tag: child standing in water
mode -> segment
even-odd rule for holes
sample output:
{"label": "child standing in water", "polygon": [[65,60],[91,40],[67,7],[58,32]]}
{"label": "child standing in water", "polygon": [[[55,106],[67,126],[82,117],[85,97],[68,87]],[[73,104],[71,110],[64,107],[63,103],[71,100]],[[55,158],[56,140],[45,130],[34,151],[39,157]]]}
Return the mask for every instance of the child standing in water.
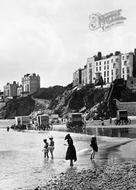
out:
{"label": "child standing in water", "polygon": [[45,139],[43,140],[45,144],[44,147],[43,152],[44,150],[44,157],[47,158],[45,157],[49,158],[48,153],[49,149],[48,151],[48,144],[47,139]]}
{"label": "child standing in water", "polygon": [[91,158],[91,160],[94,159],[96,151],[97,152],[98,152],[98,148],[96,136],[93,136],[91,139],[91,144],[90,145],[92,149],[91,154],[90,160]]}
{"label": "child standing in water", "polygon": [[48,138],[50,139],[49,149],[51,156],[52,160],[53,158],[54,145],[53,137]]}

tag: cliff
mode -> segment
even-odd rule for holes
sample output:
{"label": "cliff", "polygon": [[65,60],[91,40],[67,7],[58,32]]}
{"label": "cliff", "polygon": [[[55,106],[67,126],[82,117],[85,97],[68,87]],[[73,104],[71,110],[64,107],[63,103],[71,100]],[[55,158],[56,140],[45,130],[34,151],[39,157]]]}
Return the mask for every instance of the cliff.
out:
{"label": "cliff", "polygon": [[24,115],[28,115],[33,111],[35,106],[35,102],[32,98],[31,96],[27,96],[29,97],[20,98],[16,98],[12,99],[7,102],[6,102],[5,106],[0,109],[0,117],[4,119],[11,119],[15,117],[16,116]]}
{"label": "cliff", "polygon": [[23,115],[30,115],[30,114],[35,112],[40,111],[43,113],[56,113],[60,115],[61,116],[63,116],[69,112],[82,112],[88,114],[88,118],[93,117],[95,112],[97,112],[98,117],[104,116],[109,117],[109,114],[113,116],[115,116],[116,110],[117,109],[115,104],[114,99],[116,99],[120,101],[127,101],[125,102],[131,101],[135,102],[136,100],[136,93],[133,93],[131,90],[127,89],[124,83],[118,83],[118,81],[117,81],[113,88],[111,93],[109,88],[95,88],[93,84],[87,85],[81,88],[77,87],[73,88],[72,83],[64,87],[62,86],[57,86],[46,88],[42,88],[37,92],[34,94],[27,97],[21,98],[16,98],[11,100],[7,102],[5,106],[0,108],[0,117],[8,119],[13,118],[16,116]]}

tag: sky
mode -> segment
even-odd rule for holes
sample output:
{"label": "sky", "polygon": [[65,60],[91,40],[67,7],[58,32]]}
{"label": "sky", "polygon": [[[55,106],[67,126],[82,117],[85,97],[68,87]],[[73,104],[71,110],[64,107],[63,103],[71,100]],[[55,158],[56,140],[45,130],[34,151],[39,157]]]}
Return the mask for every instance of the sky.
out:
{"label": "sky", "polygon": [[[41,87],[47,87],[57,85],[65,86],[72,82],[73,78],[73,72],[79,68],[83,68],[86,63],[88,57],[95,55],[99,50],[104,55],[114,52],[118,50],[124,53],[127,52],[132,52],[136,46],[136,13],[135,9],[136,5],[136,0],[66,0],[0,0],[0,89],[3,90],[3,86],[8,82],[12,83],[14,81],[21,83],[21,78],[28,73],[35,73],[40,75],[41,79]],[[107,31],[103,31],[100,29],[93,31],[89,29],[89,15],[97,13],[104,14],[118,9],[122,10],[121,15],[126,17],[124,24],[116,26]]]}

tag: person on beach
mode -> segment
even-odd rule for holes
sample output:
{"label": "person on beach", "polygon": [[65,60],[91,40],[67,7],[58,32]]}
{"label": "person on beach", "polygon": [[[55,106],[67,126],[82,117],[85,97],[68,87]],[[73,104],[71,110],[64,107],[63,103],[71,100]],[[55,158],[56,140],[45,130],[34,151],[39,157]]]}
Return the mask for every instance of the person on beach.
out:
{"label": "person on beach", "polygon": [[8,125],[7,130],[7,132],[9,132],[9,128],[10,129]]}
{"label": "person on beach", "polygon": [[43,140],[45,144],[43,150],[44,154],[44,158],[49,158],[48,153],[49,152],[47,139],[45,139]]}
{"label": "person on beach", "polygon": [[54,145],[53,137],[48,138],[50,139],[49,149],[51,156],[52,160],[54,156],[53,157]]}
{"label": "person on beach", "polygon": [[112,117],[110,115],[110,124],[112,124]]}
{"label": "person on beach", "polygon": [[92,149],[91,154],[90,160],[91,158],[91,160],[94,159],[96,151],[97,152],[98,152],[98,148],[96,136],[93,136],[91,139],[91,144],[90,145]]}
{"label": "person on beach", "polygon": [[70,166],[73,166],[73,161],[77,161],[76,150],[74,145],[73,144],[73,140],[70,135],[71,134],[67,134],[65,137],[65,140],[67,140],[68,146],[66,154],[66,160],[70,160]]}

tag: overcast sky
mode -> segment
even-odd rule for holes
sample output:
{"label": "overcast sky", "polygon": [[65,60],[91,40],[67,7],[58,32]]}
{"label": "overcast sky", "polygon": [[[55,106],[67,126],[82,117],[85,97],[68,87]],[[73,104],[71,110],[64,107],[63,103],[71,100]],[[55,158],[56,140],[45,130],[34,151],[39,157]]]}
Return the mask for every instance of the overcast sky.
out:
{"label": "overcast sky", "polygon": [[[56,85],[62,85],[64,86],[72,82],[73,72],[80,67],[83,67],[86,63],[86,59],[100,51],[105,55],[111,52],[118,50],[125,52],[133,51],[136,46],[136,0],[66,0],[0,0],[0,88],[2,89],[4,85],[8,82],[12,83],[15,80],[19,82],[25,73],[38,73],[41,77],[41,86],[46,87]],[[104,31],[100,30],[92,31],[89,28],[89,15],[95,13],[103,14],[118,9],[122,9],[122,16],[126,17],[124,24],[110,29],[109,31]]]}

